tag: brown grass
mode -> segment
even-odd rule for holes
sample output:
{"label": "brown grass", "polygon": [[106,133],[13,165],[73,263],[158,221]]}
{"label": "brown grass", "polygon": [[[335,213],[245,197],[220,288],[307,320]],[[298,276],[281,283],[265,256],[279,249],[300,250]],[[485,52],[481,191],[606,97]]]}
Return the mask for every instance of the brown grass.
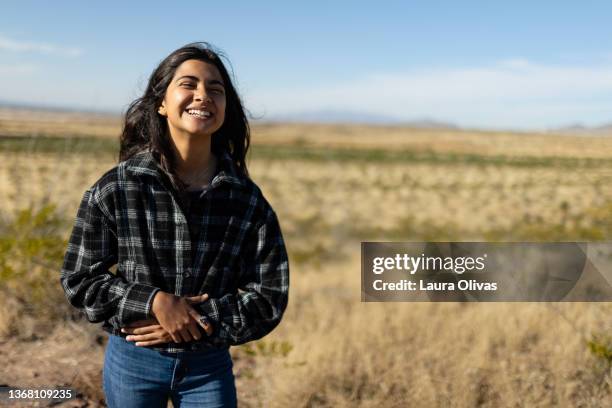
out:
{"label": "brown grass", "polygon": [[[609,239],[612,232],[612,168],[605,159],[612,158],[612,139],[544,135],[410,130],[397,128],[283,125],[255,126],[253,139],[255,146],[285,146],[295,150],[314,148],[403,150],[463,155],[533,157],[591,158],[603,160],[583,168],[579,162],[563,169],[554,165],[522,166],[473,162],[324,160],[259,158],[254,154],[250,167],[254,180],[259,184],[279,215],[291,257],[292,279],[290,302],[285,318],[276,331],[253,346],[233,348],[242,406],[286,407],[477,406],[612,406],[610,364],[589,349],[588,342],[596,335],[611,335],[610,304],[509,304],[360,303],[359,242],[368,239],[530,239],[541,240],[574,239]],[[9,224],[19,209],[51,203],[68,222],[62,231],[66,238],[83,190],[114,164],[111,155],[65,155],[54,153],[0,153],[0,193],[3,197],[2,217]],[[27,345],[14,327],[23,321],[8,297],[0,300],[0,332],[12,333],[0,351],[24,353],[10,364],[30,373],[24,362],[66,358],[85,351],[68,350],[58,337],[40,335],[54,351],[45,354]],[[32,134],[25,124],[1,122],[0,129],[9,129],[16,134]],[[99,134],[85,120],[72,134]],[[57,136],[77,122],[69,120],[53,129]],[[116,134],[117,125],[104,124],[106,138]],[[96,362],[101,365],[101,347],[93,345]],[[86,384],[79,385],[94,396],[99,395]],[[100,380],[91,373],[91,384]]]}

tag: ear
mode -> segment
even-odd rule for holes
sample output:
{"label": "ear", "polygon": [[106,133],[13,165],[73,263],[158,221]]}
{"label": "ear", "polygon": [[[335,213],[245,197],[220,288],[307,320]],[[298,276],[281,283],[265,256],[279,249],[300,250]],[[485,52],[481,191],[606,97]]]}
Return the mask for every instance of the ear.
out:
{"label": "ear", "polygon": [[160,107],[158,109],[158,113],[163,116],[167,116],[167,113],[165,105],[163,101]]}

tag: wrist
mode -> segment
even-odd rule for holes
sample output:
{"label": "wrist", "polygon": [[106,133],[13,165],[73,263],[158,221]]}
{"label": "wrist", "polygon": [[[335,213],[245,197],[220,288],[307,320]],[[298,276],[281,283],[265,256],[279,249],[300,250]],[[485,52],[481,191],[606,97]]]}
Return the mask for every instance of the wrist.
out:
{"label": "wrist", "polygon": [[163,303],[165,299],[163,298],[168,294],[160,290],[155,293],[155,294],[152,301],[150,312],[152,316],[153,317],[157,318],[157,314],[158,314],[162,304]]}

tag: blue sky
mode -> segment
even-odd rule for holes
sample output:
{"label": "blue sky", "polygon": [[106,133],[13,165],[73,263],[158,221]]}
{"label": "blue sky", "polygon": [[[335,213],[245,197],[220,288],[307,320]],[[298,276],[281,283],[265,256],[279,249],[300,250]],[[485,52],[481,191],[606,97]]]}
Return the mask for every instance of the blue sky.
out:
{"label": "blue sky", "polygon": [[276,2],[193,2],[177,4],[169,2],[54,2],[4,1],[0,7],[0,101],[118,112],[141,93],[150,72],[168,53],[186,43],[200,40],[209,41],[224,51],[231,60],[238,86],[251,113],[266,119],[294,113],[330,110],[360,112],[408,121],[427,117],[470,127],[523,129],[556,127],[578,122],[593,126],[612,121],[612,24],[612,3],[601,1],[566,2],[552,1],[461,1],[398,2]]}

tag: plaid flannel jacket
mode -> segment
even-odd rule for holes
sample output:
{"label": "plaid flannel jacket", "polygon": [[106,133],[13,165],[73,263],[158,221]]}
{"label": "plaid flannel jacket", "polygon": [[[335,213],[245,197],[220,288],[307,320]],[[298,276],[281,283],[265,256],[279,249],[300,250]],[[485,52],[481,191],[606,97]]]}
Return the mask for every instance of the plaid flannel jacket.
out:
{"label": "plaid flannel jacket", "polygon": [[[236,345],[263,337],[279,323],[288,301],[289,270],[286,250],[276,215],[254,182],[238,173],[228,154],[219,155],[216,176],[194,205],[195,216],[186,217],[183,201],[165,173],[149,151],[144,151],[119,164],[105,174],[84,193],[65,255],[60,280],[69,302],[84,311],[89,322],[104,322],[102,327],[106,332],[125,337],[119,330],[131,322],[149,318],[154,295],[159,289],[182,297],[208,293],[210,299],[194,307],[213,324],[214,333],[196,342],[159,344],[151,349],[170,352]],[[196,248],[192,246],[188,221],[199,223]],[[117,265],[116,274],[108,270]]]}

